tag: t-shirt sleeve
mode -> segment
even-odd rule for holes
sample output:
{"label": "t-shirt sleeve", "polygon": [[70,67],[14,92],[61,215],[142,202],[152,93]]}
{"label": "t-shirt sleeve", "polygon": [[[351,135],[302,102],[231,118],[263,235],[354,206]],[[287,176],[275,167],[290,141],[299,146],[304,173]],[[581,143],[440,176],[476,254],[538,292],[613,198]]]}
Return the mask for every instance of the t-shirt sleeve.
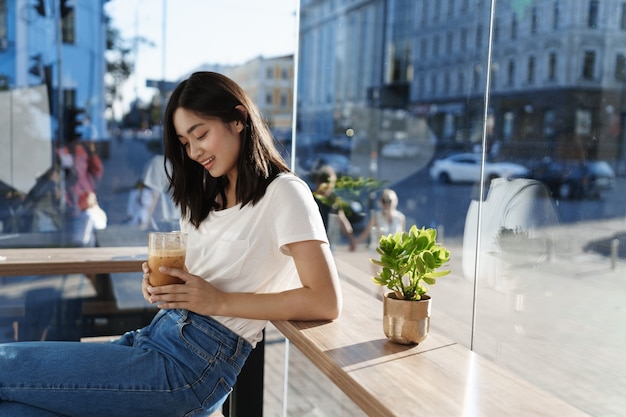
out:
{"label": "t-shirt sleeve", "polygon": [[294,175],[282,175],[274,181],[271,198],[273,207],[275,232],[280,250],[285,254],[289,254],[286,244],[309,240],[316,240],[328,243],[326,232],[318,206],[315,201],[312,192],[306,183]]}

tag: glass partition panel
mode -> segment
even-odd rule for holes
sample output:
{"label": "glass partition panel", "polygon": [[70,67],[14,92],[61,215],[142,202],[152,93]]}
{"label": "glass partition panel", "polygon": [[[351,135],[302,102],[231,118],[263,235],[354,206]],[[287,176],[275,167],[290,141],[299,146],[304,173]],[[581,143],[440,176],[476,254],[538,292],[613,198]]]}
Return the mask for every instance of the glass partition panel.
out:
{"label": "glass partition panel", "polygon": [[336,223],[328,222],[335,255],[351,259],[363,272],[364,286],[373,272],[368,258],[375,256],[370,244],[377,241],[369,220],[383,207],[382,188],[394,189],[407,224],[437,228],[439,240],[452,251],[451,275],[437,281],[430,294],[433,298],[432,328],[519,374],[593,416],[610,416],[626,405],[619,393],[626,370],[619,358],[626,345],[623,311],[623,290],[626,207],[624,193],[626,169],[624,79],[624,2],[570,1],[397,0],[379,1],[301,1],[295,150],[298,173],[309,178],[314,189],[321,167],[331,165],[338,177],[369,178],[383,182],[356,194],[345,190],[340,179],[335,186],[336,194],[352,203],[348,210],[358,245]]}
{"label": "glass partition panel", "polygon": [[[106,0],[46,1],[0,0],[0,207],[0,263],[5,249],[100,246],[146,246],[149,231],[178,229],[179,214],[168,195],[162,148],[161,116],[166,99],[176,84],[197,69],[223,72],[242,84],[261,110],[277,140],[283,145],[291,142],[294,53],[297,45],[296,1],[255,2],[246,0],[222,5],[187,1]],[[76,340],[84,336],[118,334],[144,325],[158,309],[144,301],[140,288],[141,272],[123,274],[27,276],[0,276],[0,341],[27,340]],[[98,205],[106,215],[106,225],[98,226],[88,215],[88,192],[95,192]]]}

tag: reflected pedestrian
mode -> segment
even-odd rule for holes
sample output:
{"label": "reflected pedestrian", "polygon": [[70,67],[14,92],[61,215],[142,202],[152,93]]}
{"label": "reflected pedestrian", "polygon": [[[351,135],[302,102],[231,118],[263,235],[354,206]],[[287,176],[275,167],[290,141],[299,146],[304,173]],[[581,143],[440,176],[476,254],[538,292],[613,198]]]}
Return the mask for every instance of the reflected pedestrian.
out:
{"label": "reflected pedestrian", "polygon": [[397,209],[399,203],[397,193],[393,190],[388,188],[383,190],[378,201],[380,208],[372,211],[368,224],[357,238],[356,243],[360,243],[369,238],[369,248],[374,251],[378,244],[381,236],[406,231],[406,218],[404,214]]}
{"label": "reflected pedestrian", "polygon": [[342,235],[347,237],[349,241],[349,250],[354,250],[356,244],[352,225],[346,214],[342,204],[342,200],[336,195],[335,188],[337,178],[335,170],[330,165],[322,165],[313,173],[314,187],[313,193],[323,219],[332,250],[341,242]]}

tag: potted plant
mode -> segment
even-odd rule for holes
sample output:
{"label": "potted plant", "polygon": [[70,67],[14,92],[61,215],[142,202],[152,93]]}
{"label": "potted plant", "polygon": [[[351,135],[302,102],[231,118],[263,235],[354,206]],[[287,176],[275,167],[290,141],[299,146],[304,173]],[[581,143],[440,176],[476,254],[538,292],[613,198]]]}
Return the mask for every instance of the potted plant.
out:
{"label": "potted plant", "polygon": [[438,270],[449,261],[450,253],[447,249],[436,242],[436,230],[432,228],[419,228],[413,225],[408,232],[402,232],[381,236],[376,251],[380,256],[380,260],[370,259],[373,263],[381,268],[373,279],[374,284],[388,288],[383,298],[383,325],[385,334],[390,341],[402,344],[417,344],[424,340],[428,333],[430,322],[430,297],[427,293],[430,285],[435,285],[436,279],[449,274],[451,270]]}

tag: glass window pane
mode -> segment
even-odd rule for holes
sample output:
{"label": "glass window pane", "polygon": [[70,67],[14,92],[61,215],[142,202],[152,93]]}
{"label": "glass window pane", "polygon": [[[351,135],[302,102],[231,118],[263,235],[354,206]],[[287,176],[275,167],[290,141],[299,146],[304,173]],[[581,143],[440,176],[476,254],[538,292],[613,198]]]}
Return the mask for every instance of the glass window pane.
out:
{"label": "glass window pane", "polygon": [[[314,169],[318,155],[336,155],[341,171],[381,180],[398,194],[400,208],[410,224],[436,228],[442,241],[453,250],[452,275],[438,281],[431,291],[437,316],[431,326],[593,415],[607,416],[626,405],[616,392],[626,369],[616,364],[625,341],[614,335],[625,329],[610,311],[621,305],[614,286],[624,270],[624,200],[621,196],[626,169],[624,85],[620,79],[623,65],[621,21],[605,18],[623,15],[623,2],[572,1],[528,2],[458,2],[458,14],[448,12],[441,21],[450,2],[396,1],[384,16],[368,22],[368,28],[379,43],[337,42],[347,36],[344,21],[353,21],[363,10],[343,6],[326,14],[321,2],[302,2],[302,11],[296,138],[300,174],[305,175]],[[384,76],[401,40],[417,50],[411,78],[406,85]],[[366,240],[351,251],[347,237],[339,234],[335,254],[361,259],[363,274],[373,274],[367,259],[375,255]],[[356,232],[369,237],[368,222],[380,208],[380,189],[359,199],[366,215],[352,222]],[[588,38],[573,35],[588,28],[602,31],[603,43],[590,43]],[[485,159],[485,163],[469,163],[467,158],[443,162],[446,156],[458,152]],[[487,55],[490,8],[495,6],[492,51]],[[608,302],[599,309],[585,303],[588,291]],[[314,48],[324,32],[331,50]],[[608,360],[588,362],[589,352],[599,352]],[[491,75],[491,95],[485,96],[487,70]],[[345,148],[334,148],[339,138],[351,145]],[[315,97],[321,89],[327,92],[324,103]],[[577,393],[592,390],[594,399]],[[367,3],[362,7],[374,10],[378,3]],[[580,331],[592,333],[593,338],[580,337]],[[347,99],[347,87],[358,93]],[[345,61],[356,53],[364,59]],[[472,306],[475,301],[477,310],[473,321]],[[562,39],[580,39],[570,44]]]}

